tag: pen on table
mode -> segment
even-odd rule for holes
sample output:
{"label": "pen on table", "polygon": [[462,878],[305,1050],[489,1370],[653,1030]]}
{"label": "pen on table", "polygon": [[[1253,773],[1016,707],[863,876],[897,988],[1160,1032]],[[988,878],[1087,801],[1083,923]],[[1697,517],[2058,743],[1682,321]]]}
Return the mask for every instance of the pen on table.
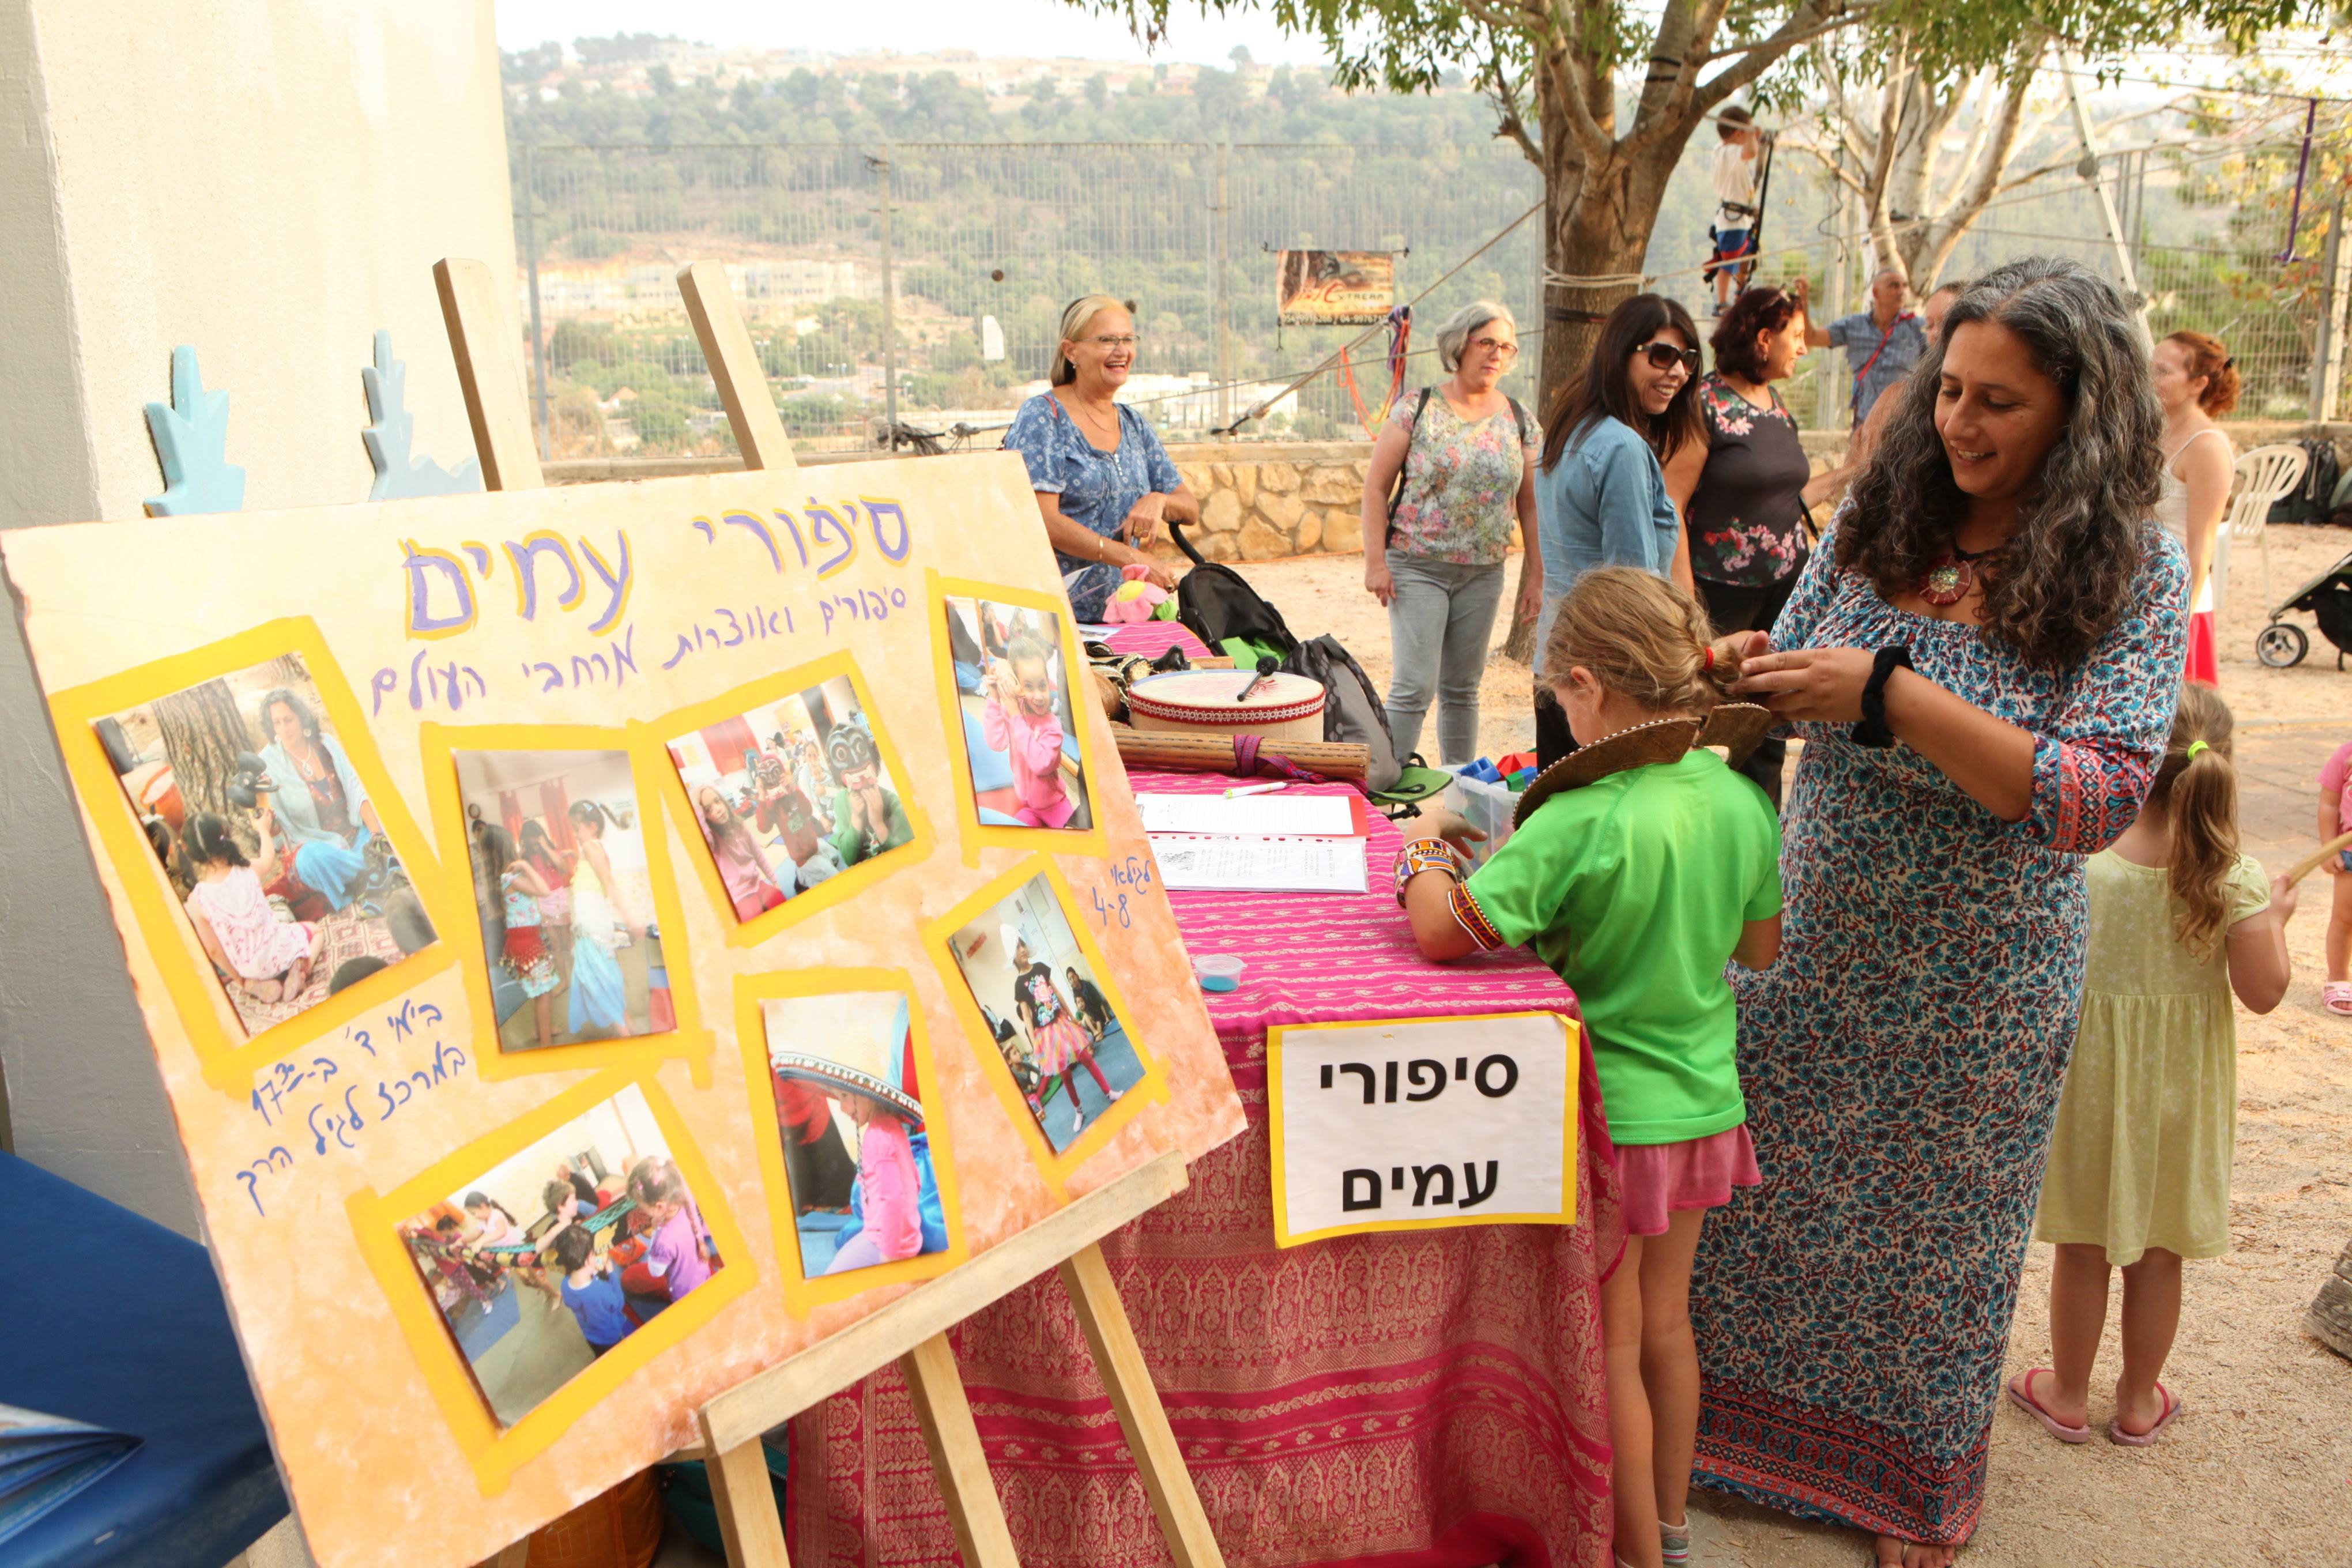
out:
{"label": "pen on table", "polygon": [[1225,789],[1223,793],[1223,798],[1234,798],[1279,791],[1287,787],[1286,781]]}

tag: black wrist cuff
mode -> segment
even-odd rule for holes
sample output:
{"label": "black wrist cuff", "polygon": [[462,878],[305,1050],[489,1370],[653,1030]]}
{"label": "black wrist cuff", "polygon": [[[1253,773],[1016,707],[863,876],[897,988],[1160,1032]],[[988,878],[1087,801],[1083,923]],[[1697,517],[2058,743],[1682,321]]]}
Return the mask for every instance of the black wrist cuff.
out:
{"label": "black wrist cuff", "polygon": [[1873,672],[1864,689],[1861,700],[1863,718],[1850,728],[1849,737],[1855,744],[1875,748],[1891,747],[1895,738],[1886,722],[1885,687],[1896,668],[1912,668],[1907,646],[1893,645],[1880,648],[1874,658]]}

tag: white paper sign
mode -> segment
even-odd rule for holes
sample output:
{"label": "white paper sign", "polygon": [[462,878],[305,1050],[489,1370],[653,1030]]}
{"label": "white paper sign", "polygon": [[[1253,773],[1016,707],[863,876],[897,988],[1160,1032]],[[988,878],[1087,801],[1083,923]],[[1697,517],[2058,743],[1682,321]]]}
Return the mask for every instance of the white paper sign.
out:
{"label": "white paper sign", "polygon": [[1570,1084],[1576,1063],[1575,1024],[1555,1013],[1526,1013],[1453,1019],[1278,1027],[1269,1032],[1268,1068],[1276,1235],[1280,1247],[1369,1231],[1499,1223],[1574,1223],[1577,1133]]}

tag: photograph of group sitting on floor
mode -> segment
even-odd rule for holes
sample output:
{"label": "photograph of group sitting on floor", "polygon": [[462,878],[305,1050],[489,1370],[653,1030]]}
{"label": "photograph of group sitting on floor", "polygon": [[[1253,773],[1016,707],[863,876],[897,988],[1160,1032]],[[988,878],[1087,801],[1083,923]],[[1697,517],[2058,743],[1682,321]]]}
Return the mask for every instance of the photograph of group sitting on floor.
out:
{"label": "photograph of group sitting on floor", "polygon": [[845,870],[909,844],[914,834],[853,682],[845,674],[786,698],[766,710],[734,715],[667,742],[667,748],[737,921],[745,923]]}
{"label": "photograph of group sitting on floor", "polygon": [[903,992],[872,992],[771,999],[763,1003],[763,1018],[776,1114],[804,1279],[837,1275],[945,1250],[950,1244],[914,1053],[909,999]]}
{"label": "photograph of group sitting on floor", "polygon": [[677,1026],[643,837],[643,818],[628,754],[620,751],[461,751],[455,753],[475,892],[502,1051],[516,1051],[667,1032]]}
{"label": "photograph of group sitting on floor", "polygon": [[436,941],[436,933],[299,653],[207,680],[99,721],[95,728],[124,792],[236,1015],[248,1034],[258,1034]]}
{"label": "photograph of group sitting on floor", "polygon": [[724,1264],[640,1089],[632,1085],[400,1224],[399,1232],[486,1404],[501,1426],[512,1426],[597,1358],[708,1280]]}
{"label": "photograph of group sitting on floor", "polygon": [[1025,1104],[1055,1154],[1065,1152],[1086,1128],[1143,1079],[1148,1069],[1140,1051],[1105,993],[1048,879],[1039,875],[957,932],[951,942],[955,958]]}
{"label": "photograph of group sitting on floor", "polygon": [[1086,830],[1093,826],[1087,781],[1083,769],[1069,676],[1064,666],[1059,615],[979,598],[949,596],[944,604],[965,753],[979,819],[982,825]]}

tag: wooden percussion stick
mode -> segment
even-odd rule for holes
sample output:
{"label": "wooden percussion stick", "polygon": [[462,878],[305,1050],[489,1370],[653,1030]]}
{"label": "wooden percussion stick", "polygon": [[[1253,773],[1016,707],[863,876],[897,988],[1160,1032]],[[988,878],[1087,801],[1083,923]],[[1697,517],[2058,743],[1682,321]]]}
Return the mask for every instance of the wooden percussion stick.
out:
{"label": "wooden percussion stick", "polygon": [[2352,832],[2347,832],[2323,845],[2320,849],[2298,862],[2285,874],[2284,881],[2291,886],[2298,882],[2320,866],[2326,858],[2352,846]]}

